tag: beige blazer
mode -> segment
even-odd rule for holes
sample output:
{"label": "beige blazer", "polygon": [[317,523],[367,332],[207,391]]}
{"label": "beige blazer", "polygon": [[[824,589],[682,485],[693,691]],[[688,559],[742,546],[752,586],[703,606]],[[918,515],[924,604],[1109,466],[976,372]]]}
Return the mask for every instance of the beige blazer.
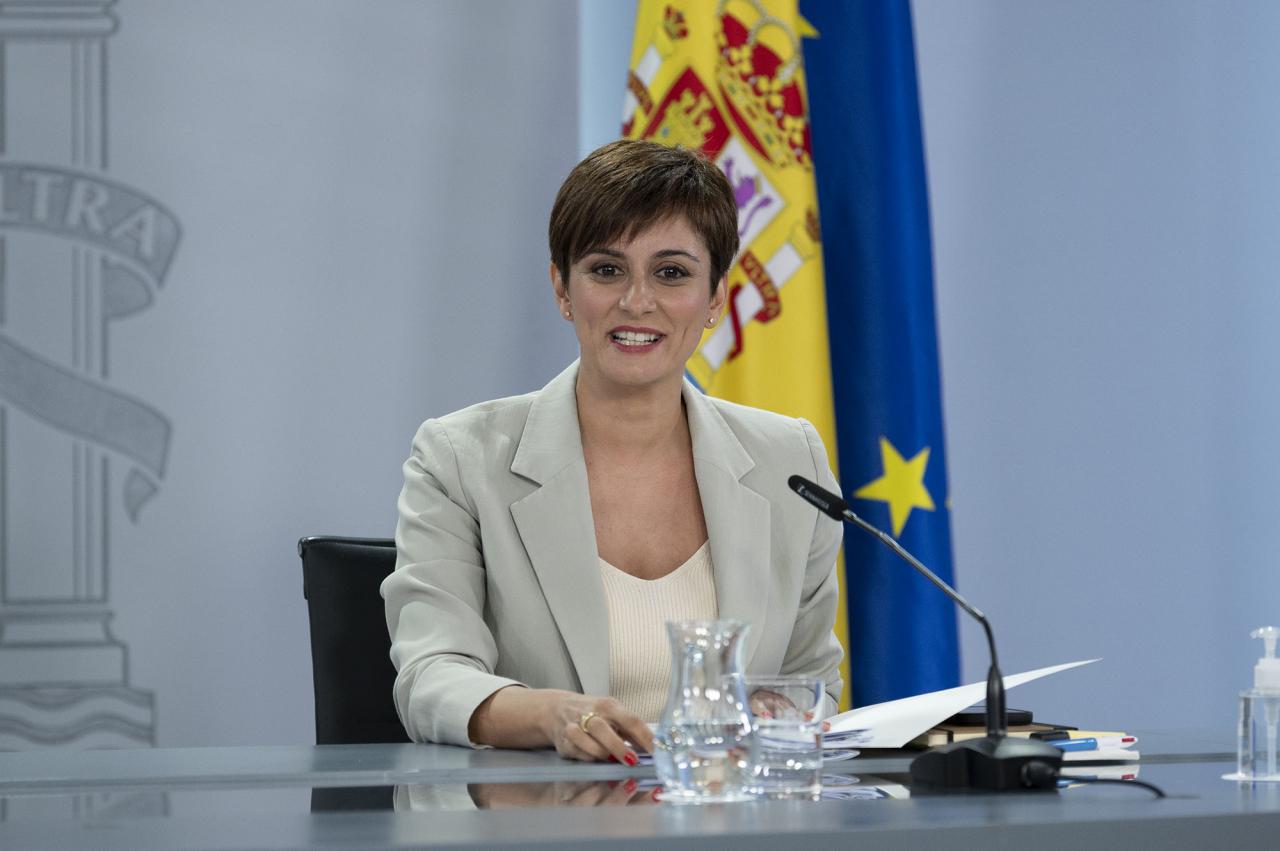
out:
{"label": "beige blazer", "polygon": [[[424,423],[415,436],[398,505],[397,568],[381,585],[397,675],[393,698],[408,734],[414,740],[468,745],[467,725],[475,708],[495,690],[514,684],[607,695],[609,680],[609,623],[597,553],[575,397],[576,362],[538,392],[487,402]],[[690,428],[696,476],[710,541],[719,615],[750,623],[743,658],[749,675],[822,675],[833,712],[843,687],[839,671],[842,650],[833,633],[838,597],[835,563],[843,529],[788,490],[787,477],[795,472],[836,490],[823,445],[810,423],[708,397],[686,382],[682,391]]]}

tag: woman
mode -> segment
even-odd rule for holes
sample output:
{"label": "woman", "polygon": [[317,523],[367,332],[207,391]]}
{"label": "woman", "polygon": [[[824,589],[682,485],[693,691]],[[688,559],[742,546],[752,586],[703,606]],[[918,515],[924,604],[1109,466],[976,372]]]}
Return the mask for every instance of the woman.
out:
{"label": "woman", "polygon": [[838,669],[842,651],[832,632],[837,607],[836,553],[842,533],[787,490],[786,477],[797,472],[836,488],[821,441],[809,423],[709,398],[684,381],[684,365],[725,305],[727,274],[738,246],[736,205],[724,174],[698,153],[645,142],[619,140],[592,153],[571,172],[558,194],[550,221],[551,283],[557,305],[578,336],[581,358],[539,392],[480,404],[423,424],[415,438],[399,506],[397,570],[382,585],[396,669],[395,703],[413,740],[515,748],[553,747],[568,758],[636,763],[635,748],[651,749],[650,721],[657,720],[668,688],[670,659],[664,621],[677,618],[739,618],[751,624],[743,655],[748,674],[822,676],[833,712],[842,687]]}

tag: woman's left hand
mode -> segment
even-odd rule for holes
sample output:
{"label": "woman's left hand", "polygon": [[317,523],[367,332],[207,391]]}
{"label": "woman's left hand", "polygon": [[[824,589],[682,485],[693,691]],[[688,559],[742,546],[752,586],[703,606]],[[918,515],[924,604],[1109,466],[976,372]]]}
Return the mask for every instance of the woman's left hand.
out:
{"label": "woman's left hand", "polygon": [[[791,700],[782,694],[765,689],[758,689],[749,696],[750,710],[754,716],[765,718],[772,718],[785,717],[797,713],[797,708]],[[830,731],[830,722],[823,720],[822,725],[822,732]],[[806,712],[803,720],[811,721],[813,717],[813,712]]]}

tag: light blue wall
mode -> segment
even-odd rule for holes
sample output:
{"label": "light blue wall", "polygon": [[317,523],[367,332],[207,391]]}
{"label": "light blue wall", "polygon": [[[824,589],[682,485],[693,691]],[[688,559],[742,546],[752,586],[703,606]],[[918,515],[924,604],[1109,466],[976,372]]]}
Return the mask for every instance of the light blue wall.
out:
{"label": "light blue wall", "polygon": [[[1011,700],[1059,717],[1103,724],[1211,725],[1229,734],[1234,718],[1234,691],[1247,683],[1254,655],[1249,628],[1280,620],[1280,571],[1276,567],[1280,410],[1274,385],[1280,350],[1272,329],[1280,313],[1276,276],[1280,214],[1280,119],[1273,96],[1280,81],[1280,7],[1271,2],[1057,2],[917,0],[914,7],[929,171],[958,572],[964,588],[992,615],[1009,669],[1096,654],[1106,659],[1093,669],[1029,688]],[[965,674],[979,677],[984,656],[975,630],[965,630]]]}
{"label": "light blue wall", "polygon": [[578,40],[579,154],[584,155],[601,145],[618,138],[623,120],[622,112],[637,0],[578,0],[579,20]]}
{"label": "light blue wall", "polygon": [[[1280,88],[1280,6],[1264,0],[1225,3],[1010,0],[915,0],[914,8],[930,188],[958,582],[993,619],[1008,672],[1097,655],[1103,663],[1016,691],[1010,701],[1051,719],[1109,726],[1211,726],[1230,736],[1235,690],[1247,682],[1254,653],[1247,630],[1280,619],[1280,571],[1276,567],[1280,463],[1272,436],[1280,433],[1280,346],[1271,330],[1279,317],[1280,219],[1280,115],[1273,97]],[[581,134],[584,149],[616,132],[621,55],[598,50],[603,43],[626,43],[631,10],[583,2]],[[987,655],[977,628],[961,626],[965,679],[982,679]]]}

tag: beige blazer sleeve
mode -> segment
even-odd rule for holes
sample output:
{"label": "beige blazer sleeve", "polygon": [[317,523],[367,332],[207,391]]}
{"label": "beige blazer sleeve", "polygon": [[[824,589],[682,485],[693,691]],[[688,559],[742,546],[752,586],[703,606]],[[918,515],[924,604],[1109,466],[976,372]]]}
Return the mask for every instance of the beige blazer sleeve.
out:
{"label": "beige blazer sleeve", "polygon": [[[844,685],[840,670],[844,652],[833,630],[839,603],[837,556],[842,540],[843,526],[813,510],[813,524],[807,560],[794,627],[780,671],[781,675],[818,676],[823,678],[827,695],[824,715],[829,716],[837,712]],[[796,471],[834,493],[839,493],[840,489],[830,468],[826,451],[814,427],[806,421],[800,420],[813,465],[807,474]]]}
{"label": "beige blazer sleeve", "polygon": [[483,617],[486,597],[485,565],[480,546],[480,530],[474,508],[469,506],[463,492],[458,463],[445,430],[436,420],[429,420],[420,427],[403,468],[405,483],[398,502],[399,519],[396,532],[397,568],[382,584],[395,668],[394,702],[411,740],[471,745],[466,729],[473,711],[492,693],[518,681],[493,674],[499,658],[496,643]]}

